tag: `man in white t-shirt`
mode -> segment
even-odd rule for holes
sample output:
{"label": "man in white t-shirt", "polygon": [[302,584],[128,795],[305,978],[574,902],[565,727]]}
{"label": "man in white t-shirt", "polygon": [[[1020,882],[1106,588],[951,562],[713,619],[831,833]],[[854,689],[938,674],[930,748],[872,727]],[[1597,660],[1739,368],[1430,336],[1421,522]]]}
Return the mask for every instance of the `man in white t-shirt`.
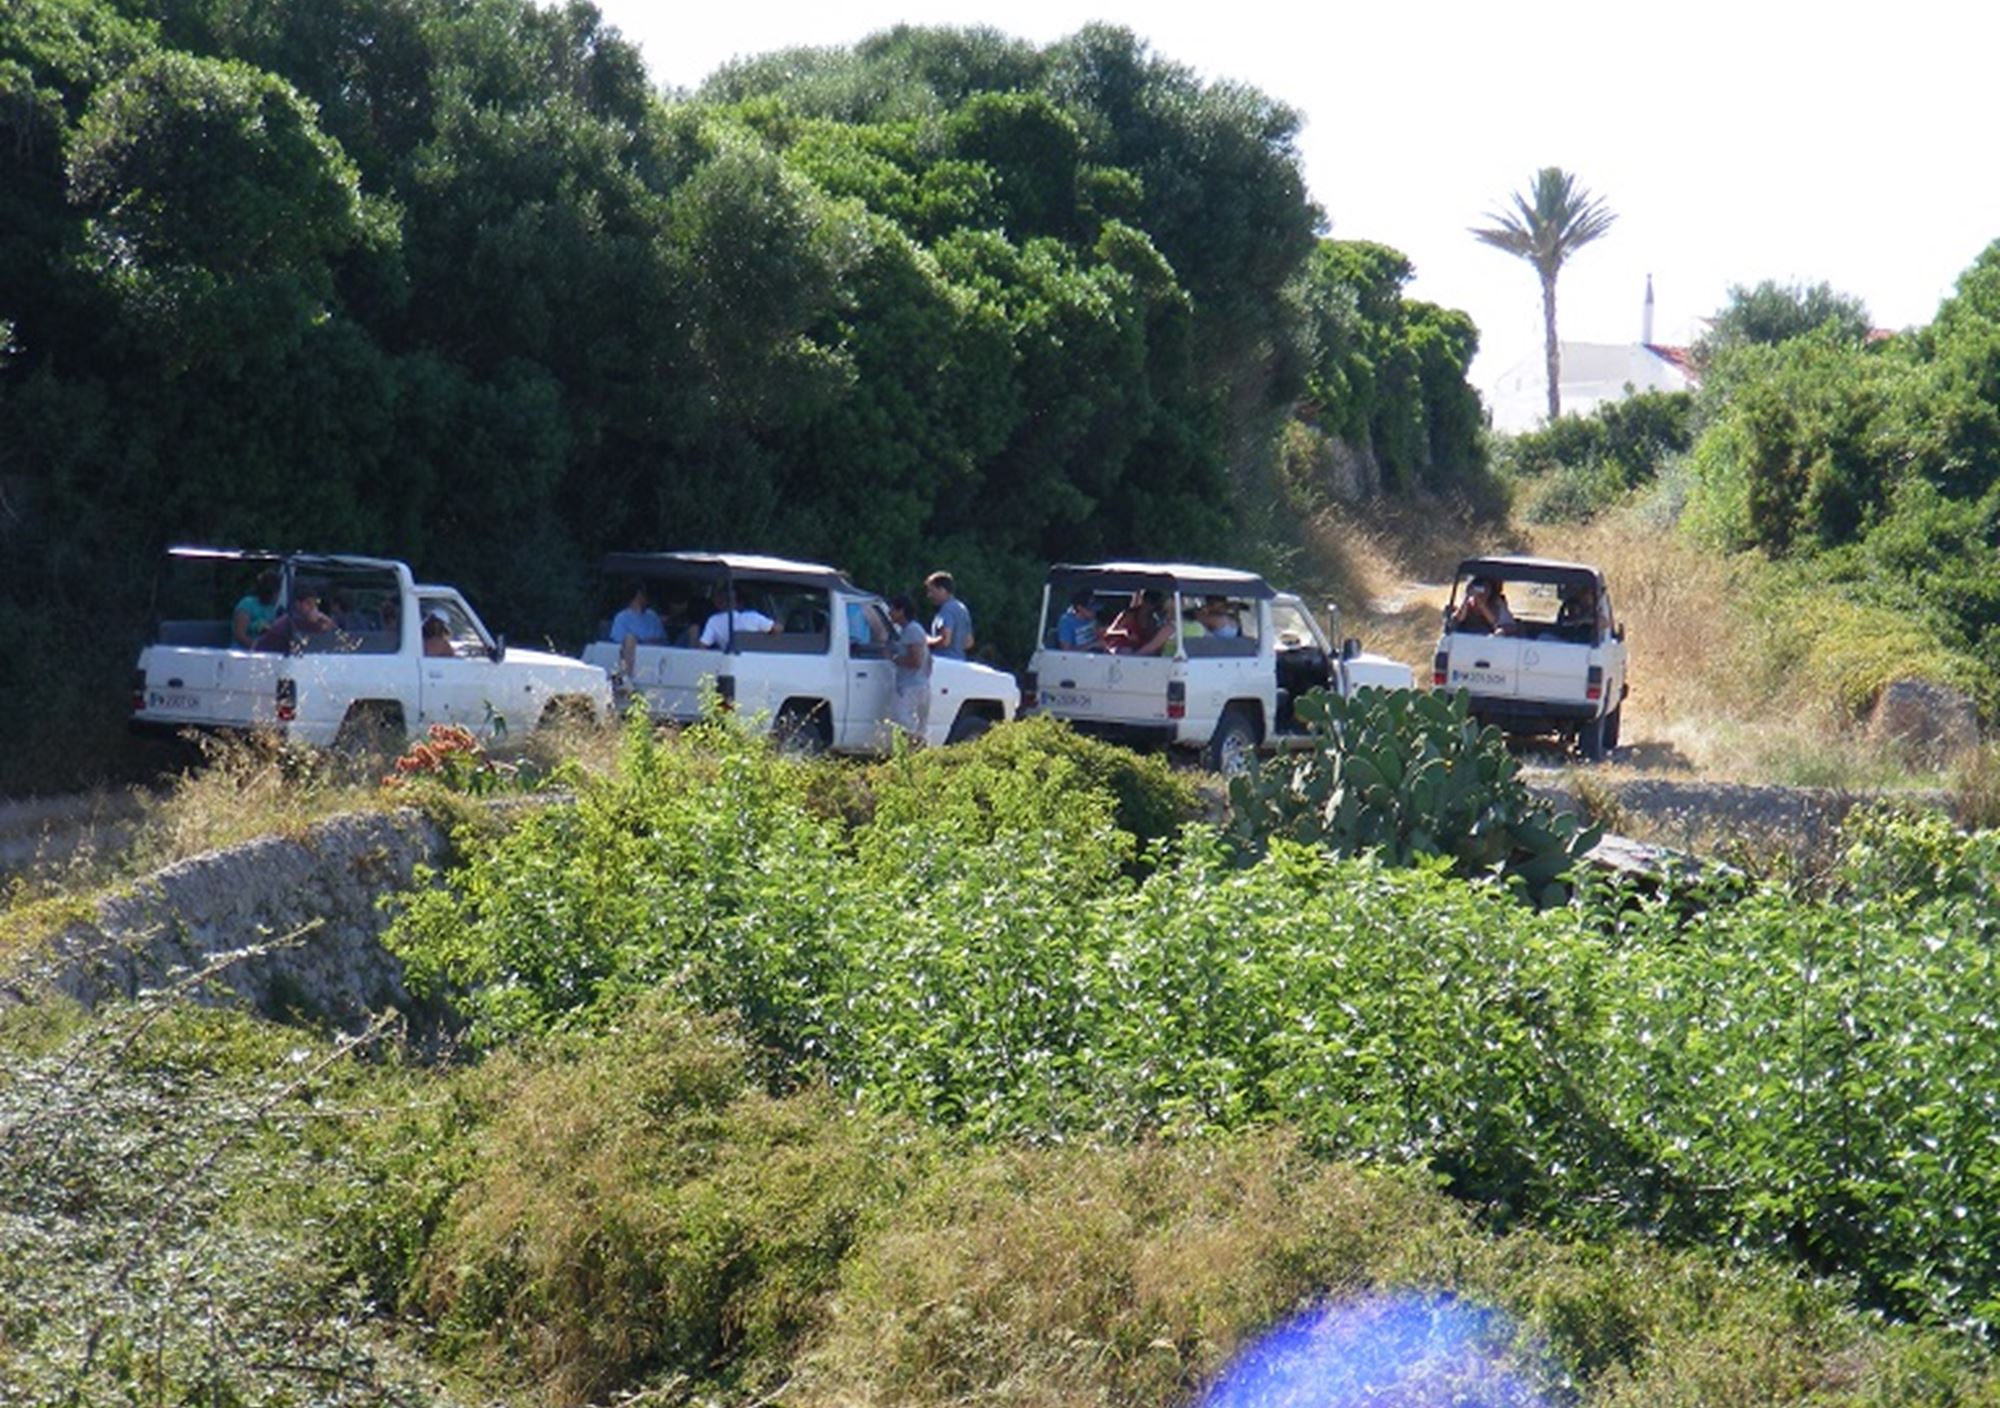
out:
{"label": "man in white t-shirt", "polygon": [[777,621],[754,609],[737,607],[732,589],[722,588],[713,599],[716,610],[705,623],[697,641],[702,648],[725,649],[736,634],[770,633],[777,631]]}

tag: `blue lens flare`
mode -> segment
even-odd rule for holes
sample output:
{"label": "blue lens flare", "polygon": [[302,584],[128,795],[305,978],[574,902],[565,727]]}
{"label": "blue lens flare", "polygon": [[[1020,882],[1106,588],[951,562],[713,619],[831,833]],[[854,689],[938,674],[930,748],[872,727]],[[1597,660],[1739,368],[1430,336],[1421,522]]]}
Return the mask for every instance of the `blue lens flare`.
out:
{"label": "blue lens flare", "polygon": [[1286,1323],[1243,1351],[1201,1400],[1201,1408],[1443,1408],[1447,1405],[1487,1408],[1536,1408],[1543,1400],[1503,1362],[1513,1337],[1511,1324],[1497,1312],[1468,1306],[1446,1296],[1404,1296],[1366,1299],[1315,1309]]}

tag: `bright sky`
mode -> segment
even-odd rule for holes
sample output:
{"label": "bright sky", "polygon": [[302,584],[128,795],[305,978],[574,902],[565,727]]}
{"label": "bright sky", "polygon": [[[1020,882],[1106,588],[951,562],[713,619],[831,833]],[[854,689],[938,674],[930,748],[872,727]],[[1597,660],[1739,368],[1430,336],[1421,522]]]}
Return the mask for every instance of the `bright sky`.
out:
{"label": "bright sky", "polygon": [[1466,233],[1545,165],[1564,166],[1620,216],[1608,235],[1575,256],[1559,282],[1559,324],[1566,341],[1638,341],[1646,276],[1655,280],[1655,342],[1687,343],[1736,283],[1824,280],[1866,302],[1878,327],[1926,324],[1961,272],[2000,231],[2000,170],[1992,160],[1992,61],[2000,49],[2000,8],[1977,0],[1904,0],[1889,6],[1689,0],[1647,7],[1520,0],[1405,0],[1401,3],[1162,3],[1158,0],[860,0],[692,5],[661,0],[597,0],[608,21],[642,46],[656,83],[690,89],[728,59],[795,45],[844,45],[898,23],[990,26],[1041,45],[1097,19],[1131,28],[1159,55],[1213,78],[1246,82],[1302,112],[1306,181],[1337,237],[1379,240],[1415,261],[1411,295],[1468,311],[1480,327],[1483,350],[1472,377],[1483,388],[1542,345],[1539,290],[1531,268]]}

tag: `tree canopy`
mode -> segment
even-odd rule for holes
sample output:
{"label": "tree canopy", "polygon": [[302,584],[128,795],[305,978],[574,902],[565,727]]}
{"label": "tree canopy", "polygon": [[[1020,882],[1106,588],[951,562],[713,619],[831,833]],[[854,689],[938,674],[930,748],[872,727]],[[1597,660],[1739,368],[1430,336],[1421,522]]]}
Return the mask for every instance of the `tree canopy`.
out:
{"label": "tree canopy", "polygon": [[1883,606],[1932,630],[1945,646],[1976,658],[1990,679],[2000,666],[2000,373],[2000,241],[1979,254],[1927,329],[1871,341],[1861,303],[1822,286],[1736,290],[1716,320],[1717,336],[1698,408],[1704,429],[1693,451],[1697,480],[1690,511],[1696,526],[1720,544],[1809,563],[1817,581],[1834,585],[1851,600]]}
{"label": "tree canopy", "polygon": [[[64,738],[82,717],[110,729],[149,610],[151,562],[174,539],[397,554],[464,588],[500,626],[575,642],[597,613],[590,563],[615,547],[747,547],[828,559],[884,589],[950,565],[1003,653],[1021,646],[1044,564],[1062,556],[1226,553],[1252,479],[1300,394],[1419,480],[1475,457],[1477,404],[1462,382],[1474,335],[1463,316],[1401,303],[1397,279],[1338,325],[1306,310],[1323,217],[1304,194],[1292,111],[1247,87],[1204,80],[1126,31],[1097,25],[1042,48],[983,30],[894,29],[847,49],[785,52],[731,65],[690,96],[652,92],[637,51],[582,0],[547,8],[526,0],[18,0],[0,12],[0,536],[14,569],[0,586],[0,657],[25,676],[0,727]],[[1367,409],[1335,405],[1337,345],[1379,364]]]}
{"label": "tree canopy", "polygon": [[1867,308],[1860,298],[1835,291],[1826,281],[1813,285],[1766,280],[1753,287],[1732,285],[1725,306],[1718,311],[1692,349],[1697,365],[1711,368],[1718,356],[1732,348],[1745,345],[1774,345],[1830,325],[1830,334],[1838,341],[1857,343],[1865,340],[1872,328]]}

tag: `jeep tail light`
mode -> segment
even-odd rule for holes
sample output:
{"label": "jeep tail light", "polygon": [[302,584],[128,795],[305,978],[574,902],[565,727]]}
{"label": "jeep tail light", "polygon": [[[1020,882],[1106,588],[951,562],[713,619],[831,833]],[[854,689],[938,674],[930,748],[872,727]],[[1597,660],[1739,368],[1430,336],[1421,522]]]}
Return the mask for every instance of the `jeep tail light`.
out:
{"label": "jeep tail light", "polygon": [[146,688],[147,680],[144,670],[135,670],[132,675],[130,708],[135,713],[142,711],[146,706]]}
{"label": "jeep tail light", "polygon": [[1038,674],[1032,670],[1022,674],[1020,686],[1019,712],[1026,713],[1035,710],[1039,704]]}
{"label": "jeep tail light", "polygon": [[1433,688],[1442,688],[1446,686],[1448,677],[1448,654],[1444,651],[1438,651],[1434,657],[1433,670]]}
{"label": "jeep tail light", "polygon": [[1166,710],[1167,718],[1177,720],[1186,718],[1186,688],[1185,681],[1168,681]]}
{"label": "jeep tail light", "polygon": [[1601,666],[1590,666],[1587,674],[1586,695],[1587,700],[1596,701],[1601,699],[1603,694],[1603,671]]}
{"label": "jeep tail light", "polygon": [[737,682],[732,673],[716,676],[716,690],[720,707],[725,710],[733,710],[737,696]]}
{"label": "jeep tail light", "polygon": [[276,686],[276,717],[279,722],[288,723],[295,720],[297,712],[297,684],[295,679],[288,677],[278,679]]}

